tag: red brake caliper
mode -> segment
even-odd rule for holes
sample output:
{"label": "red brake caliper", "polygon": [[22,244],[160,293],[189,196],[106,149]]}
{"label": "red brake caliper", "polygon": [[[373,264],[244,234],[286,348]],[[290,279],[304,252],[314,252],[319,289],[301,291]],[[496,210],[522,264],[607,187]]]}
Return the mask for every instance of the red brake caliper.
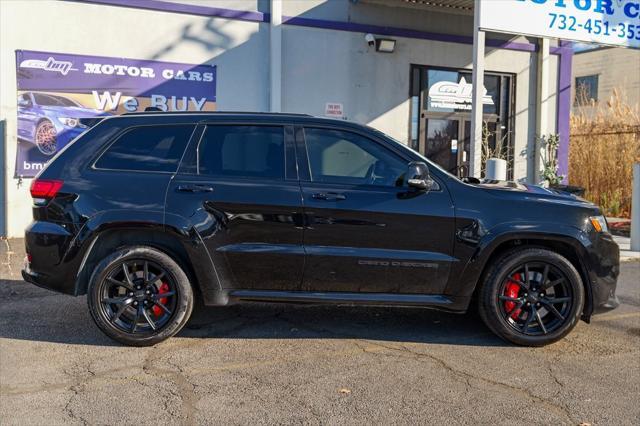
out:
{"label": "red brake caliper", "polygon": [[[170,289],[168,284],[163,282],[160,287],[158,291],[158,294],[163,294],[169,292]],[[155,316],[158,317],[163,313],[163,311],[159,306],[155,305],[151,308]],[[159,301],[163,305],[167,303],[167,298],[160,298]]]}
{"label": "red brake caliper", "polygon": [[[508,282],[505,288],[504,296],[513,298],[517,298],[520,290],[520,286],[512,280],[521,280],[521,274],[514,274]],[[510,301],[505,301],[505,310],[512,313],[510,315],[512,319],[517,320],[520,313],[522,309],[513,310],[516,305],[516,302]]]}

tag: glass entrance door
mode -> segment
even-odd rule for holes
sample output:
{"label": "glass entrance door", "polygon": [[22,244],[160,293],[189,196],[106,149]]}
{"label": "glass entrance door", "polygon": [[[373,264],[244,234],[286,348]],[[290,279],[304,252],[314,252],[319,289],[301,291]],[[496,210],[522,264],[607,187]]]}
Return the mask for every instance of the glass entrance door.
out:
{"label": "glass entrance door", "polygon": [[451,173],[460,177],[465,177],[469,175],[470,141],[471,128],[469,120],[461,119],[434,119],[428,118],[424,120],[426,129],[424,151],[427,157],[435,162],[447,170]]}
{"label": "glass entrance door", "polygon": [[[425,66],[413,65],[411,69],[411,88],[410,97],[411,105],[410,132],[409,145],[456,176],[465,177],[469,175],[471,124],[471,75],[469,71]],[[512,87],[514,78],[507,74],[486,72],[484,86],[486,93],[483,99],[484,143],[477,148],[481,150],[481,163],[483,171],[487,154],[491,155],[491,151],[501,151],[501,157],[508,160],[508,175],[511,176],[513,164],[513,150],[510,131],[512,116]]]}
{"label": "glass entrance door", "polygon": [[459,120],[441,119],[427,119],[426,122],[425,148],[426,156],[453,174],[457,174],[459,142]]}
{"label": "glass entrance door", "polygon": [[459,160],[458,177],[465,177],[469,176],[469,165],[471,130],[471,122],[468,120],[463,120],[463,130],[461,140],[462,138],[462,143],[460,148],[461,152]]}

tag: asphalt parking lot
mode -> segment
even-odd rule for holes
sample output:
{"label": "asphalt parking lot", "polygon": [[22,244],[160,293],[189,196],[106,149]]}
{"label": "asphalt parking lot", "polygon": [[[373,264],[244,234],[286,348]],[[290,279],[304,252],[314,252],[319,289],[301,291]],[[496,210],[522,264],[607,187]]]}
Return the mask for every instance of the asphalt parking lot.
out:
{"label": "asphalt parking lot", "polygon": [[277,423],[344,424],[392,423],[397,424],[511,424],[525,422],[539,424],[640,424],[640,262],[623,263],[618,293],[623,304],[616,310],[594,318],[590,325],[581,322],[569,337],[551,346],[535,349],[516,347],[494,337],[475,315],[460,316],[419,309],[401,309],[274,305],[249,305],[201,310],[177,337],[152,348],[129,348],[113,343],[94,326],[86,307],[86,299],[59,295],[24,283],[18,276],[22,257],[22,240],[0,241],[0,425],[85,424],[268,424]]}

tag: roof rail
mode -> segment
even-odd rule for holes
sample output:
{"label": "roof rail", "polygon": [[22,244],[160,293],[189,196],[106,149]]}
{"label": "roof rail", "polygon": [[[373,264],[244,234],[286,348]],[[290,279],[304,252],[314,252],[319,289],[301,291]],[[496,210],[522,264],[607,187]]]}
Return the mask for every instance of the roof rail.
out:
{"label": "roof rail", "polygon": [[240,111],[163,111],[155,107],[147,107],[145,111],[129,112],[119,115],[133,115],[156,114],[188,114],[216,115],[218,114],[223,115],[227,114],[230,115],[262,115],[269,116],[267,115],[287,116],[313,117],[313,115],[305,113],[273,112]]}

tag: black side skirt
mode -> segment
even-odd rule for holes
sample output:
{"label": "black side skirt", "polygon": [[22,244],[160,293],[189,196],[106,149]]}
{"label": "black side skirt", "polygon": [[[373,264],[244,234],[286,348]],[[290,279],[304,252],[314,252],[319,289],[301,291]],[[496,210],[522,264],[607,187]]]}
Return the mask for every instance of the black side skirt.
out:
{"label": "black side skirt", "polygon": [[468,305],[468,297],[463,300],[442,295],[408,294],[373,293],[325,292],[279,291],[263,290],[230,290],[228,294],[229,302],[276,302],[322,304],[394,306],[421,307],[426,307],[455,312],[465,312]]}

